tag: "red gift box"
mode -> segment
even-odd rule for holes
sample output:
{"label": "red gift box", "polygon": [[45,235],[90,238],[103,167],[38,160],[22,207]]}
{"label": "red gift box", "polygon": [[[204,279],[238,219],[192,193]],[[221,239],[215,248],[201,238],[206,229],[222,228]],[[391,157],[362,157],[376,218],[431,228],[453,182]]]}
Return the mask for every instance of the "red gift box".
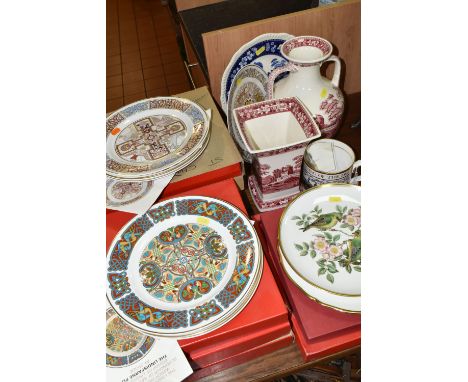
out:
{"label": "red gift box", "polygon": [[303,358],[307,362],[315,359],[322,358],[359,345],[361,340],[361,331],[352,328],[345,330],[338,331],[334,336],[323,336],[311,341],[307,340],[304,336],[304,333],[301,326],[293,313],[291,319],[294,334],[295,334],[297,343]]}
{"label": "red gift box", "polygon": [[291,327],[289,321],[286,321],[280,324],[255,331],[245,335],[238,336],[235,338],[230,338],[224,341],[219,342],[195,350],[190,353],[192,368],[196,370],[208,367],[223,360],[241,353],[248,349],[252,349],[285,336],[291,332]]}
{"label": "red gift box", "polygon": [[[261,280],[254,295],[248,305],[232,320],[216,330],[201,336],[178,341],[184,351],[192,360],[192,353],[195,357],[194,363],[198,360],[202,365],[206,365],[206,360],[221,360],[215,355],[216,351],[222,348],[225,356],[229,355],[233,356],[237,352],[245,351],[257,345],[266,331],[285,324],[289,326],[287,310],[269,266],[265,260]],[[192,195],[197,196],[208,196],[218,198],[237,206],[242,212],[247,213],[234,180],[230,179],[221,182],[191,190],[177,195],[182,196]],[[107,214],[107,248],[109,246],[121,227],[127,223],[134,215],[118,211]],[[243,337],[248,337],[249,341],[239,341]]]}
{"label": "red gift box", "polygon": [[299,342],[303,356],[308,360],[324,355],[329,349],[344,348],[353,346],[360,341],[360,315],[340,312],[317,303],[304,294],[286,275],[280,264],[277,248],[278,226],[282,210],[275,210],[256,215],[254,219],[261,222],[261,226],[267,243],[264,247],[265,256],[271,267],[285,296],[289,302],[294,316],[293,326],[298,335],[304,340]]}
{"label": "red gift box", "polygon": [[289,345],[294,341],[294,337],[291,331],[288,334],[269,342],[243,352],[206,367],[197,371],[185,380],[183,382],[192,382],[205,377],[222,371],[249,361],[258,357],[260,357],[280,349]]}

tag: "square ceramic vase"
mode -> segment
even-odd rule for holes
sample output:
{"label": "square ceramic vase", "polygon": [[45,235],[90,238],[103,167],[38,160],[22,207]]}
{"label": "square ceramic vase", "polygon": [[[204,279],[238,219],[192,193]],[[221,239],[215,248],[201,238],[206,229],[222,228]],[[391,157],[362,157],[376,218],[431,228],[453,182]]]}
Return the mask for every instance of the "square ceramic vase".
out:
{"label": "square ceramic vase", "polygon": [[299,185],[302,162],[305,149],[309,142],[320,137],[320,129],[307,109],[298,98],[294,97],[269,100],[234,109],[235,126],[246,148],[253,158],[253,173],[248,180],[248,186],[257,207],[260,211],[270,210],[283,207],[293,197],[299,192]]}

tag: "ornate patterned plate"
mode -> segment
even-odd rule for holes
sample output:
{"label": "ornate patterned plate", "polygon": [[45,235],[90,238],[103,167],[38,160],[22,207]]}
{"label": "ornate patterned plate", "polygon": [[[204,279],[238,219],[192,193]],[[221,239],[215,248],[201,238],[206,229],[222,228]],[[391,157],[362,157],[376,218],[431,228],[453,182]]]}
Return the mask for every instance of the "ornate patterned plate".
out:
{"label": "ornate patterned plate", "polygon": [[107,279],[108,283],[107,296],[110,303],[120,317],[136,328],[152,335],[180,338],[193,337],[215,329],[232,319],[246,304],[253,294],[260,279],[263,259],[258,238],[248,218],[234,206],[214,198],[193,196],[172,199],[156,204],[142,216],[134,218],[121,230],[112,243],[107,256]]}
{"label": "ornate patterned plate", "polygon": [[109,367],[123,367],[128,366],[141,359],[147,354],[154,344],[155,339],[138,331],[124,322],[115,312],[113,308],[108,308],[106,312],[106,365]]}
{"label": "ornate patterned plate", "polygon": [[289,265],[280,251],[279,250],[281,264],[285,271],[287,277],[311,299],[323,305],[337,310],[349,313],[361,313],[361,296],[356,297],[340,296],[333,294],[309,284],[300,277]]}
{"label": "ornate patterned plate", "polygon": [[124,107],[108,116],[106,122],[106,171],[108,175],[115,178],[138,179],[153,177],[162,171],[178,166],[182,161],[187,165],[193,154],[204,142],[208,135],[210,125],[208,116],[203,108],[190,100],[174,97],[158,97],[139,101]]}
{"label": "ornate patterned plate", "polygon": [[107,178],[106,183],[106,206],[111,207],[121,206],[127,204],[132,203],[145,196],[151,189],[153,182],[151,181],[125,181],[109,178]]}
{"label": "ornate patterned plate", "polygon": [[305,281],[315,287],[334,295],[353,297],[360,296],[361,290],[360,283],[361,261],[361,222],[360,187],[347,184],[326,184],[308,190],[301,194],[290,203],[281,216],[278,233],[280,250],[289,266]]}
{"label": "ornate patterned plate", "polygon": [[222,76],[220,99],[223,110],[227,115],[227,101],[232,84],[237,73],[241,68],[249,64],[255,64],[261,68],[269,75],[273,69],[283,66],[287,61],[282,55],[280,51],[281,46],[285,41],[295,37],[285,33],[267,33],[257,37],[245,44],[233,55]]}
{"label": "ornate patterned plate", "polygon": [[267,98],[267,90],[268,76],[263,69],[256,65],[252,64],[243,67],[238,71],[232,83],[229,93],[227,104],[227,122],[229,131],[241,149],[243,158],[248,162],[252,162],[252,156],[248,152],[241,138],[234,119],[233,110],[239,107],[244,106],[263,101]]}

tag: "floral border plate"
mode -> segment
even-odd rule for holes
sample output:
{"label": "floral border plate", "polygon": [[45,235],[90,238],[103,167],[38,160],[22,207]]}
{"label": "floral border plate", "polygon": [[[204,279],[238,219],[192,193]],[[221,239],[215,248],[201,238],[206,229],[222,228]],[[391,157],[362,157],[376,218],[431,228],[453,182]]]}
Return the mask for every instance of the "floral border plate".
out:
{"label": "floral border plate", "polygon": [[110,306],[106,311],[106,365],[109,367],[126,367],[143,358],[151,349],[154,344],[155,339],[138,331],[124,322]]}
{"label": "floral border plate", "polygon": [[238,71],[232,83],[229,93],[227,104],[227,120],[228,128],[241,150],[242,155],[245,161],[250,162],[252,161],[252,156],[247,150],[243,142],[234,118],[234,109],[244,106],[263,101],[267,98],[267,92],[268,76],[263,69],[254,64],[250,64],[243,67]]}
{"label": "floral border plate", "polygon": [[119,316],[134,327],[151,335],[179,338],[193,337],[210,331],[224,324],[238,314],[252,296],[260,279],[263,259],[258,238],[248,218],[232,204],[213,198],[194,196],[169,199],[155,205],[143,215],[132,219],[117,235],[109,249],[107,257],[107,298]]}
{"label": "floral border plate", "polygon": [[257,65],[265,71],[269,75],[273,69],[283,66],[287,61],[280,52],[281,46],[285,41],[295,37],[286,33],[267,33],[259,36],[248,42],[238,49],[231,59],[223,74],[221,84],[220,100],[224,112],[227,113],[227,102],[232,83],[238,71],[243,67],[249,64],[253,64]]}
{"label": "floral border plate", "polygon": [[320,304],[336,310],[348,313],[361,313],[361,297],[351,297],[335,295],[309,284],[304,280],[291,268],[281,252],[281,250],[279,250],[280,263],[285,271],[287,277],[310,298]]}
{"label": "floral border plate", "polygon": [[310,189],[302,193],[291,202],[285,209],[280,219],[278,233],[278,241],[280,249],[289,266],[306,282],[331,294],[352,297],[360,296],[361,290],[360,282],[361,262],[361,222],[360,187],[348,184],[325,184]]}
{"label": "floral border plate", "polygon": [[210,124],[210,120],[204,109],[194,102],[189,100],[175,97],[157,97],[139,101],[124,107],[109,115],[106,120],[106,171],[109,176],[116,178],[139,179],[153,177],[160,172],[177,166],[182,162],[187,162],[203,143],[208,135]]}

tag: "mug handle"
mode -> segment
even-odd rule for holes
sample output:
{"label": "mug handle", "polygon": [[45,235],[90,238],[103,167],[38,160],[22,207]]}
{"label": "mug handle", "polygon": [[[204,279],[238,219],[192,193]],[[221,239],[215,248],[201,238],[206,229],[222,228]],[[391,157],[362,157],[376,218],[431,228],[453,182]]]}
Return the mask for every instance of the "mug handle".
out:
{"label": "mug handle", "polygon": [[324,61],[324,62],[331,61],[335,62],[335,64],[333,76],[331,82],[334,87],[339,87],[339,84],[341,72],[341,61],[337,56],[333,55],[332,54],[329,58]]}
{"label": "mug handle", "polygon": [[298,68],[293,64],[289,61],[288,63],[281,67],[276,68],[272,71],[268,77],[267,88],[267,98],[268,100],[273,99],[274,82],[278,75],[279,75],[284,72],[290,71],[291,72],[297,72]]}
{"label": "mug handle", "polygon": [[359,181],[360,183],[361,181],[361,177],[360,175],[356,176],[354,175],[358,172],[357,171],[361,166],[361,160],[359,160],[355,162],[352,167],[351,174],[352,177],[349,183],[357,185]]}

